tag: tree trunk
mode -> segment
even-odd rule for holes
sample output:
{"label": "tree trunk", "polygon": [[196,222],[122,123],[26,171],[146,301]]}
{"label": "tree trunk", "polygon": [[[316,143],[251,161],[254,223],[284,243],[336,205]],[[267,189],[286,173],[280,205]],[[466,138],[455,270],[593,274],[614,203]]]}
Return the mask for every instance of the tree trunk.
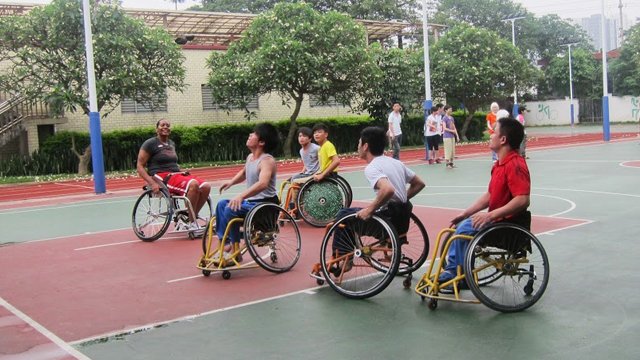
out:
{"label": "tree trunk", "polygon": [[467,134],[466,136],[470,123],[473,118],[476,111],[476,109],[471,109],[467,108],[468,113],[464,121],[463,126],[460,132],[460,138],[464,141],[468,141]]}
{"label": "tree trunk", "polygon": [[301,95],[293,98],[296,102],[294,111],[290,117],[290,126],[286,140],[283,148],[284,154],[286,158],[292,158],[292,146],[293,140],[297,138],[296,136],[297,128],[297,123],[296,121],[300,111],[303,98],[303,95]]}
{"label": "tree trunk", "polygon": [[85,175],[89,174],[89,166],[91,159],[91,145],[89,144],[85,149],[83,153],[81,154],[76,150],[75,145],[75,139],[72,135],[71,140],[72,144],[71,145],[71,150],[77,157],[79,161],[78,166],[78,175]]}

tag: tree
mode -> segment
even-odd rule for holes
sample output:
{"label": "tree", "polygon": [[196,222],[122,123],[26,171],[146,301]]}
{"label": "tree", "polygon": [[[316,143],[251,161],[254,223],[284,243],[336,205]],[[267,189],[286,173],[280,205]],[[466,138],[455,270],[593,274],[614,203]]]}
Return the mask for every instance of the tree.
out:
{"label": "tree", "polygon": [[175,7],[175,10],[179,10],[178,9],[177,7],[178,3],[183,3],[186,1],[184,0],[167,0],[165,1],[169,1],[173,3],[174,3]]}
{"label": "tree", "polygon": [[636,96],[640,95],[640,25],[636,25],[627,31],[626,37],[621,49],[620,57],[611,63],[610,72],[611,70],[614,85],[613,89],[613,93],[617,95],[629,95]]}
{"label": "tree", "polygon": [[516,41],[516,46],[520,52],[532,61],[543,60],[548,61],[562,51],[561,45],[569,43],[578,42],[584,47],[589,46],[588,36],[581,28],[562,19],[556,15],[548,15],[538,18],[526,10],[522,5],[511,0],[441,0],[434,22],[454,26],[461,22],[496,32],[505,40],[512,41],[512,31],[511,22],[503,20],[517,16],[525,17],[515,21],[514,25]]}
{"label": "tree", "polygon": [[[591,51],[580,48],[573,48],[571,53],[572,59],[571,58],[574,97],[579,98],[593,98],[602,93],[601,74],[601,65],[594,57]],[[565,50],[565,54],[562,57],[558,56],[551,61],[545,71],[545,82],[547,85],[546,89],[539,87],[539,95],[549,94],[562,97],[570,95],[569,80],[569,66],[568,51]]]}
{"label": "tree", "polygon": [[[7,64],[0,74],[0,87],[6,91],[24,96],[29,102],[43,101],[49,103],[54,112],[82,110],[85,115],[89,113],[88,93],[83,22],[83,14],[80,1],[68,0],[53,0],[50,5],[34,8],[28,15],[0,18],[0,62]],[[128,17],[121,8],[111,5],[100,5],[93,2],[91,10],[98,111],[105,109],[104,117],[125,98],[132,98],[140,102],[156,105],[159,94],[164,94],[167,88],[178,91],[184,88],[185,70],[182,63],[184,58],[179,48],[168,33],[161,29],[150,29],[141,22]]]}
{"label": "tree", "polygon": [[280,4],[254,19],[239,41],[232,43],[226,53],[214,52],[208,60],[208,66],[211,70],[208,83],[214,91],[213,100],[228,109],[235,105],[246,109],[248,97],[275,92],[283,98],[283,105],[294,102],[294,110],[290,117],[290,127],[284,148],[285,156],[291,156],[291,147],[297,126],[296,121],[305,95],[315,95],[326,102],[331,96],[341,103],[347,104],[365,94],[367,86],[379,72],[371,60],[368,50],[364,27],[347,16],[333,11],[322,15],[309,5],[301,4]]}
{"label": "tree", "polygon": [[512,93],[516,82],[520,92],[524,91],[534,84],[537,72],[511,43],[500,38],[497,34],[487,30],[464,24],[454,28],[443,36],[433,47],[431,52],[432,76],[432,82],[435,92],[445,93],[448,99],[453,98],[464,104],[469,113],[461,131],[461,137],[466,140],[466,132],[473,115],[480,107],[498,99],[505,98]]}
{"label": "tree", "polygon": [[[369,0],[359,1],[337,0],[309,0],[304,2],[312,6],[315,10],[323,12],[334,11],[348,14],[354,18],[358,19],[379,20],[393,20],[391,19],[410,21],[415,20],[417,16],[416,10],[417,6],[416,0]],[[298,3],[303,2],[300,0],[202,0],[202,6],[192,7],[193,10],[198,10],[220,12],[251,13],[258,14],[269,10],[279,3]]]}
{"label": "tree", "polygon": [[360,105],[359,109],[366,111],[373,117],[379,119],[384,119],[395,102],[400,102],[405,111],[422,109],[421,102],[424,98],[424,65],[423,52],[419,50],[391,48],[386,50],[378,44],[373,44],[370,49],[375,62],[382,72],[382,76],[376,78],[376,81],[368,86],[369,90]]}

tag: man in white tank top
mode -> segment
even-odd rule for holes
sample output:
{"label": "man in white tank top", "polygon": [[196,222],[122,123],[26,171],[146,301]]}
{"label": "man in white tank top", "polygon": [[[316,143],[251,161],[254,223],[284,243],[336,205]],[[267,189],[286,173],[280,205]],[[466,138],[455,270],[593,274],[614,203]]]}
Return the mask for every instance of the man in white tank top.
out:
{"label": "man in white tank top", "polygon": [[[271,202],[278,203],[276,188],[276,162],[271,153],[276,150],[279,140],[279,134],[273,125],[266,123],[261,123],[256,126],[248,138],[246,144],[251,153],[247,157],[244,168],[239,171],[231,180],[223,184],[220,188],[220,194],[232,186],[246,180],[246,189],[231,199],[224,199],[219,201],[216,206],[216,231],[219,241],[223,238],[227,225],[232,218],[243,217],[254,207],[263,202]],[[233,246],[233,252],[238,251],[240,242],[239,223],[229,230],[228,240]],[[237,256],[236,261],[242,261]],[[234,263],[230,261],[226,263]]]}

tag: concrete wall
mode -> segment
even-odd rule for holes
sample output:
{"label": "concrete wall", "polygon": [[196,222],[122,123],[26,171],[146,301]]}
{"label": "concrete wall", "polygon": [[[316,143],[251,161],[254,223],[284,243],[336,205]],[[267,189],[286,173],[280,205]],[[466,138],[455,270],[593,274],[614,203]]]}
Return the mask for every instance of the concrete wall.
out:
{"label": "concrete wall", "polygon": [[[567,98],[566,100],[555,100],[540,102],[528,102],[525,104],[528,112],[525,112],[525,122],[526,126],[555,125],[565,125],[571,123],[570,110],[570,102]],[[574,121],[577,123],[579,107],[577,99],[574,99]]]}
{"label": "concrete wall", "polygon": [[[525,104],[529,112],[525,113],[526,126],[553,125],[568,125],[571,123],[570,110],[570,102],[568,98],[563,100],[554,100],[539,102],[529,102]],[[619,97],[609,95],[609,116],[610,122],[636,122],[640,121],[640,97],[627,96]],[[578,99],[574,99],[574,122],[578,124],[579,104]]]}

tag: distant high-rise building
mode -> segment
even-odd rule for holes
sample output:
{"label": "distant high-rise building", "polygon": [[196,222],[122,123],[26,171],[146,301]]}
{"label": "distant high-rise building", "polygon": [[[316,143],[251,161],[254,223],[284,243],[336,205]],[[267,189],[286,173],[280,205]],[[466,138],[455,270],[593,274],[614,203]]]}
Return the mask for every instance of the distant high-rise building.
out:
{"label": "distant high-rise building", "polygon": [[[578,19],[577,23],[583,27],[591,39],[591,44],[597,49],[601,49],[602,46],[601,41],[601,14],[593,15],[587,18]],[[605,21],[605,51],[609,51],[617,48],[620,46],[618,33],[619,29],[618,20],[606,18]]]}

